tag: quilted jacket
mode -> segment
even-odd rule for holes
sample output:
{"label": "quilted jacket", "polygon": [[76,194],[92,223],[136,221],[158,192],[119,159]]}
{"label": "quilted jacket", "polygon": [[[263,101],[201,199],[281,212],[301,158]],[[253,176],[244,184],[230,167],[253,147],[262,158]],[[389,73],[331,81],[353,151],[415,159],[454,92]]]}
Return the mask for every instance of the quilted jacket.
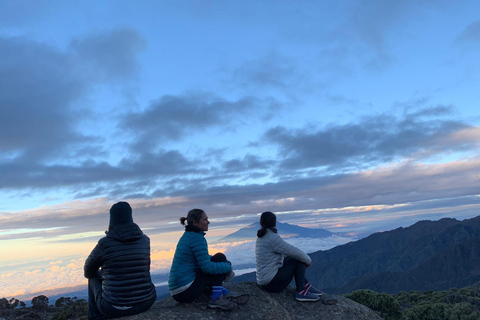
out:
{"label": "quilted jacket", "polygon": [[101,272],[103,292],[103,298],[112,305],[119,306],[132,306],[138,303],[149,301],[156,296],[156,292],[150,276],[150,240],[135,223],[115,225],[107,234],[106,237],[101,238],[85,262],[84,269],[84,274],[86,278],[93,278],[97,276],[97,272],[101,267]]}
{"label": "quilted jacket", "polygon": [[256,263],[256,277],[258,285],[266,285],[273,279],[279,269],[283,264],[284,257],[290,257],[309,265],[312,261],[310,257],[304,252],[298,248],[286,242],[276,233],[268,229],[267,228],[267,233],[262,237],[257,238],[255,251]]}
{"label": "quilted jacket", "polygon": [[173,290],[187,285],[195,280],[196,272],[199,270],[206,274],[228,274],[232,269],[231,265],[227,262],[214,262],[210,261],[211,256],[209,255],[207,242],[205,238],[205,233],[199,229],[197,230],[188,227],[187,225],[186,230],[178,242],[174,256],[170,272],[168,284],[169,284],[169,290]]}

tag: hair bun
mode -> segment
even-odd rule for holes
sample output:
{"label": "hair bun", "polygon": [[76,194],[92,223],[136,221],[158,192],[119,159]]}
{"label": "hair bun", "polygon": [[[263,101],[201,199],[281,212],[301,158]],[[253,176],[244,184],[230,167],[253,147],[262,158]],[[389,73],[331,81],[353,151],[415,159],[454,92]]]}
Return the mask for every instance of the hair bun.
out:
{"label": "hair bun", "polygon": [[185,225],[185,221],[188,219],[186,217],[182,217],[179,219],[181,224],[184,225]]}

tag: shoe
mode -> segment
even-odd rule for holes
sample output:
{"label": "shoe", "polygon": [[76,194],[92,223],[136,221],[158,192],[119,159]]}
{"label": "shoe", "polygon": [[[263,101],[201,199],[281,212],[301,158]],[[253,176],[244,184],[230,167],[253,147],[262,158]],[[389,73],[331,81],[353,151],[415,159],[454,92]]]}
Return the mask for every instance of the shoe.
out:
{"label": "shoe", "polygon": [[250,295],[245,293],[241,293],[231,292],[230,293],[225,295],[226,298],[231,301],[241,305],[247,303],[249,299]]}
{"label": "shoe", "polygon": [[319,290],[312,286],[311,286],[308,291],[309,293],[317,295],[320,297],[323,295],[323,292]]}
{"label": "shoe", "polygon": [[318,295],[310,293],[306,293],[305,295],[303,295],[297,292],[295,294],[295,299],[298,301],[317,301],[321,298]]}
{"label": "shoe", "polygon": [[210,299],[207,306],[210,308],[215,308],[223,310],[228,311],[235,309],[237,306],[237,304],[227,299],[225,295],[221,295],[218,299],[214,301]]}
{"label": "shoe", "polygon": [[227,283],[231,281],[234,278],[235,274],[232,270],[225,278],[223,282],[227,282]]}

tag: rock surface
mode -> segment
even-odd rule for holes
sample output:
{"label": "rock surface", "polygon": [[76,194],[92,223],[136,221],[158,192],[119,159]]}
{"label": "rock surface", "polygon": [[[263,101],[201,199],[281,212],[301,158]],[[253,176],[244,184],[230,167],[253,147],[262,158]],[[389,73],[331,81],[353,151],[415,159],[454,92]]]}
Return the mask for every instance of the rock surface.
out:
{"label": "rock surface", "polygon": [[289,288],[279,293],[269,293],[262,290],[254,282],[232,283],[226,287],[231,291],[246,293],[250,293],[250,299],[245,305],[239,305],[234,311],[223,311],[215,309],[207,309],[208,296],[202,297],[192,303],[180,304],[170,297],[157,301],[149,311],[134,316],[119,318],[119,320],[154,320],[164,319],[173,320],[178,319],[213,320],[218,319],[245,320],[256,319],[295,320],[310,319],[347,320],[368,320],[383,319],[374,312],[368,308],[344,297],[325,295],[324,299],[333,298],[338,300],[338,305],[326,305],[320,301],[314,302],[299,302],[294,299],[294,288]]}

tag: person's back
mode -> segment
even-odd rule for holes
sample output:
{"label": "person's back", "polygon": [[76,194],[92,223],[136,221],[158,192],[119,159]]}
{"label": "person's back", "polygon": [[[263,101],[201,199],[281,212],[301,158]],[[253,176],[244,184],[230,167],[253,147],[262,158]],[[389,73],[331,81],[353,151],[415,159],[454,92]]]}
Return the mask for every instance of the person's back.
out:
{"label": "person's back", "polygon": [[312,262],[311,258],[304,252],[298,248],[286,242],[277,234],[276,223],[276,217],[274,213],[267,211],[262,213],[260,220],[261,229],[257,230],[257,237],[255,254],[256,258],[256,276],[258,285],[263,289],[270,292],[278,292],[286,288],[294,277],[297,290],[294,298],[299,301],[316,301],[320,299],[322,292],[312,286],[305,278],[305,270]]}
{"label": "person's back", "polygon": [[131,217],[131,209],[127,202],[120,202],[113,206],[111,210],[110,226],[106,236],[101,239],[85,262],[85,277],[89,279],[89,319],[99,319],[107,317],[118,317],[136,314],[148,310],[156,299],[156,292],[150,276],[150,240],[133,221]]}
{"label": "person's back", "polygon": [[278,239],[282,239],[277,234],[269,230],[267,230],[264,236],[257,238],[256,243],[255,249],[256,267],[256,275],[257,283],[260,285],[268,284],[275,275],[278,269],[282,266],[283,262],[283,255],[275,251],[278,246],[282,244]]}
{"label": "person's back", "polygon": [[[102,248],[104,260],[101,271],[102,278],[104,282],[103,287],[103,298],[115,305],[131,305],[149,300],[155,295],[155,288],[152,283],[150,275],[150,240],[135,223],[113,227],[108,233],[106,237],[102,238],[98,243]],[[133,291],[138,294],[132,295]],[[93,273],[91,277],[96,276]],[[128,275],[128,281],[125,280]]]}

